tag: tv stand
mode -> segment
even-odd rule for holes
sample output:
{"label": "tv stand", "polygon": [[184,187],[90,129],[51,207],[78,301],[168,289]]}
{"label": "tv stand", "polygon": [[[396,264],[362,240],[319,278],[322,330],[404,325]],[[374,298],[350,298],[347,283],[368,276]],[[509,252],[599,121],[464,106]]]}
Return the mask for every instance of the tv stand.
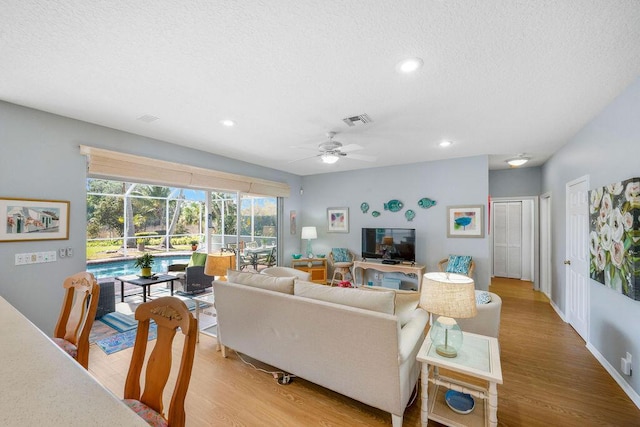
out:
{"label": "tv stand", "polygon": [[[421,288],[423,276],[426,271],[426,266],[415,264],[410,265],[402,264],[384,264],[380,262],[354,261],[353,269],[354,273],[354,281],[359,286],[365,285],[364,280],[366,270],[371,269],[383,272],[393,272],[402,273],[417,279],[417,291],[419,292]],[[358,283],[358,270],[360,270],[361,283]]]}

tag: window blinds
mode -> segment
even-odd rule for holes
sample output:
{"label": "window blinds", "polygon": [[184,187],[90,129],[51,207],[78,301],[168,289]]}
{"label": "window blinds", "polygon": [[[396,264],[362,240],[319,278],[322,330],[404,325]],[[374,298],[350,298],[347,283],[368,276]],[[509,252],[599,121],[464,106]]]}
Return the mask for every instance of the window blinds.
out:
{"label": "window blinds", "polygon": [[89,177],[110,179],[117,178],[128,181],[144,183],[205,190],[216,190],[237,191],[247,194],[265,195],[275,197],[290,197],[290,188],[288,184],[187,165],[82,145],[80,145],[80,153],[87,156],[88,172]]}

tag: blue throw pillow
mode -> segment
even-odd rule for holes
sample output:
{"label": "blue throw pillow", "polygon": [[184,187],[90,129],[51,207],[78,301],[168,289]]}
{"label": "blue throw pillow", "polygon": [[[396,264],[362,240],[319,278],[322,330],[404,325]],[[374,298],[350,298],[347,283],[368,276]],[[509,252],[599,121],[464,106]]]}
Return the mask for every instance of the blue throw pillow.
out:
{"label": "blue throw pillow", "polygon": [[344,248],[333,248],[332,250],[334,262],[351,262],[351,258],[348,249]]}
{"label": "blue throw pillow", "polygon": [[462,274],[466,275],[469,270],[472,257],[468,256],[450,255],[448,261],[447,266],[445,272]]}
{"label": "blue throw pillow", "polygon": [[475,293],[476,303],[478,305],[491,303],[492,299],[489,293],[485,291],[477,291],[476,289]]}

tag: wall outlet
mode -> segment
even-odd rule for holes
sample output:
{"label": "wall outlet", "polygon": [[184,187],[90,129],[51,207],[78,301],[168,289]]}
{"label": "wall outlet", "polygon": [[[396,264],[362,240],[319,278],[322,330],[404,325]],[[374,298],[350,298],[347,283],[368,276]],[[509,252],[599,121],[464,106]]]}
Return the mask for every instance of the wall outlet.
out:
{"label": "wall outlet", "polygon": [[59,248],[58,250],[58,254],[60,258],[62,258],[66,257],[66,248]]}
{"label": "wall outlet", "polygon": [[632,356],[628,351],[625,358],[621,358],[621,370],[622,374],[627,375],[631,375],[632,373],[631,367],[632,365]]}

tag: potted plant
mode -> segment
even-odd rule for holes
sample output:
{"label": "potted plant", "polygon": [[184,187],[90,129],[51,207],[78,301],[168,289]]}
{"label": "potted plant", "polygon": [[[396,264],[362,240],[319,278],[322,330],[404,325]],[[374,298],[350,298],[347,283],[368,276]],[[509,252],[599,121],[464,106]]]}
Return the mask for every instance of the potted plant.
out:
{"label": "potted plant", "polygon": [[151,277],[151,267],[154,263],[154,259],[152,254],[147,252],[141,256],[136,259],[134,266],[141,268],[141,277]]}
{"label": "potted plant", "polygon": [[200,243],[196,240],[191,240],[190,242],[192,250],[192,251],[196,251],[198,246],[198,243]]}

